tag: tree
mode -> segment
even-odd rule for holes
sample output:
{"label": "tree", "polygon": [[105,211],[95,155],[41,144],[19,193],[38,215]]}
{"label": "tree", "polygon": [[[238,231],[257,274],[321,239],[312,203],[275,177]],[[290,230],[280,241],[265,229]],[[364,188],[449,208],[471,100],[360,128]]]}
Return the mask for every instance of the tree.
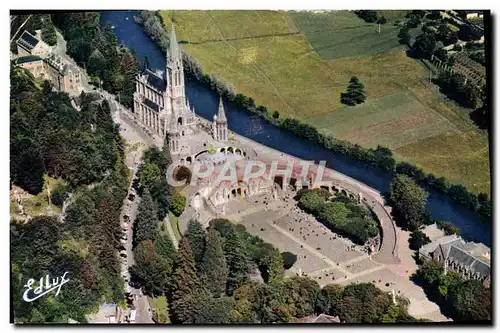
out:
{"label": "tree", "polygon": [[200,282],[216,297],[220,297],[225,291],[226,284],[228,273],[228,269],[222,247],[221,237],[215,229],[209,228],[208,232],[205,250],[200,265]]}
{"label": "tree", "polygon": [[53,46],[57,44],[57,39],[56,32],[53,25],[51,23],[47,22],[48,23],[44,23],[44,27],[42,29],[41,36],[43,41],[47,43],[48,45]]}
{"label": "tree", "polygon": [[188,167],[184,166],[180,166],[176,168],[175,173],[175,180],[180,181],[186,181],[186,184],[190,183],[192,175],[192,173],[191,171]]}
{"label": "tree", "polygon": [[323,287],[319,293],[316,304],[316,313],[323,313],[334,316],[337,302],[342,299],[343,287],[339,285],[332,284],[328,284]]}
{"label": "tree", "polygon": [[180,216],[184,210],[186,203],[186,197],[176,193],[174,193],[170,207],[170,209],[175,216]]}
{"label": "tree", "polygon": [[379,19],[378,17],[377,23],[379,24],[383,24],[387,23],[387,19],[383,16],[382,15]]}
{"label": "tree", "polygon": [[230,315],[232,309],[234,305],[234,299],[226,296],[218,298],[214,298],[209,295],[205,295],[198,303],[198,308],[200,309],[196,312],[194,323],[197,324],[229,324],[231,316]]}
{"label": "tree", "polygon": [[139,179],[142,185],[151,189],[156,180],[161,176],[160,170],[157,164],[152,163],[148,163],[148,164],[141,168],[138,173]]}
{"label": "tree", "polygon": [[59,183],[57,183],[50,191],[51,203],[59,207],[62,207],[65,200],[68,198],[69,194],[69,190],[67,186],[63,184]]}
{"label": "tree", "polygon": [[440,277],[444,273],[443,265],[439,262],[432,260],[424,262],[424,264],[419,267],[414,276],[422,281],[427,287],[431,287],[436,284]]}
{"label": "tree", "polygon": [[273,116],[274,119],[278,119],[280,115],[281,114],[277,111],[274,111],[272,116]]}
{"label": "tree", "polygon": [[417,185],[412,179],[405,175],[397,174],[391,183],[391,201],[394,208],[396,220],[404,227],[408,228],[411,230],[416,230],[422,223],[428,193]]}
{"label": "tree", "polygon": [[418,58],[430,59],[436,45],[436,40],[434,34],[423,33],[418,36],[412,46],[415,56]]}
{"label": "tree", "polygon": [[424,233],[423,232],[419,230],[415,230],[410,234],[409,245],[410,249],[417,251],[424,245],[425,245],[431,242],[430,238]]}
{"label": "tree", "polygon": [[371,23],[372,23],[376,22],[378,18],[377,16],[377,12],[373,10],[357,10],[353,12],[366,22]]}
{"label": "tree", "polygon": [[437,226],[444,231],[445,235],[451,235],[453,234],[460,235],[460,229],[456,227],[450,222],[440,220],[440,221],[437,222]]}
{"label": "tree", "polygon": [[186,323],[193,320],[193,307],[188,298],[192,293],[197,283],[197,279],[194,255],[190,247],[187,237],[182,237],[180,244],[178,254],[174,263],[174,268],[172,276],[172,282],[170,285],[170,291],[173,317],[175,322],[182,323]]}
{"label": "tree", "polygon": [[328,202],[324,205],[319,213],[319,217],[321,220],[329,222],[333,226],[345,226],[347,223],[347,218],[350,212],[346,207],[344,203],[336,201],[334,202]]}
{"label": "tree", "polygon": [[134,234],[134,242],[135,246],[141,242],[141,241],[149,239],[149,240],[154,241],[156,236],[156,232],[158,223],[155,207],[148,189],[146,188],[143,193],[138,209],[138,213],[134,225],[135,229]]}
{"label": "tree", "polygon": [[154,296],[163,295],[167,290],[172,267],[170,262],[157,255],[155,247],[151,241],[152,240],[143,240],[134,250],[134,257],[136,264],[131,269],[131,276],[139,282],[144,287],[147,294]]}
{"label": "tree", "polygon": [[226,288],[226,292],[228,296],[231,296],[237,288],[243,284],[248,280],[249,262],[245,247],[239,235],[235,232],[234,227],[228,230],[224,245],[224,251],[229,271]]}
{"label": "tree", "polygon": [[279,283],[283,280],[284,274],[284,268],[283,259],[278,249],[274,248],[272,251],[272,253],[268,267],[268,278],[267,282],[270,284],[274,284]]}
{"label": "tree", "polygon": [[303,209],[316,215],[322,208],[325,202],[329,195],[329,193],[324,191],[320,189],[312,189],[314,190],[309,190],[304,194],[300,198],[299,202],[299,206]]}
{"label": "tree", "polygon": [[483,286],[479,280],[467,280],[453,287],[452,286],[449,292],[449,300],[454,310],[455,314],[454,320],[467,322],[476,321],[492,321],[492,301],[491,289],[488,289]]}
{"label": "tree", "polygon": [[186,236],[189,242],[190,247],[193,251],[197,267],[201,263],[205,250],[206,242],[206,238],[205,240],[206,235],[205,231],[199,221],[195,219],[191,219],[189,222],[187,231]]}
{"label": "tree", "polygon": [[386,311],[392,302],[391,297],[388,293],[383,292],[370,283],[361,283],[359,284],[351,284],[344,287],[343,298],[336,303],[336,306],[340,319],[348,323],[369,323],[378,322],[378,321]]}
{"label": "tree", "polygon": [[320,286],[317,282],[307,277],[293,277],[285,279],[285,284],[283,292],[284,296],[284,302],[287,306],[291,315],[298,318],[304,317],[314,313],[318,296],[320,292]]}
{"label": "tree", "polygon": [[10,169],[12,182],[24,189],[32,194],[37,194],[41,192],[44,184],[43,175],[45,172],[45,167],[42,158],[40,144],[35,140],[28,137],[20,136],[15,136],[11,135],[10,154],[11,158]]}
{"label": "tree", "polygon": [[172,264],[175,259],[176,255],[176,251],[174,246],[168,234],[158,234],[155,239],[154,243],[156,251],[157,254]]}
{"label": "tree", "polygon": [[290,252],[284,252],[282,253],[281,253],[283,260],[283,265],[286,270],[290,269],[293,266],[297,259],[297,255],[294,254]]}
{"label": "tree", "polygon": [[410,39],[409,29],[406,25],[402,27],[401,28],[398,34],[399,42],[400,44],[404,44],[409,45]]}
{"label": "tree", "polygon": [[358,104],[363,103],[366,98],[364,92],[364,86],[355,75],[350,80],[346,93],[341,93],[341,103],[352,106]]}

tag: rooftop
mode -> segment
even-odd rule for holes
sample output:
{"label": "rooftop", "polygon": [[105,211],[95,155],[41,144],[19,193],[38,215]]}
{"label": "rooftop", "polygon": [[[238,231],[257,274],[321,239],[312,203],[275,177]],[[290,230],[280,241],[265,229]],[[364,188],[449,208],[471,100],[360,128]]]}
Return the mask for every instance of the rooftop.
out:
{"label": "rooftop", "polygon": [[143,103],[148,107],[156,111],[157,112],[159,112],[160,107],[154,102],[146,98],[145,97]]}
{"label": "rooftop", "polygon": [[30,51],[36,47],[36,46],[40,41],[33,35],[26,30],[25,30],[21,36],[19,38],[17,42],[29,51]]}
{"label": "rooftop", "polygon": [[165,91],[166,89],[166,83],[162,76],[152,71],[148,68],[146,68],[142,73],[142,74],[146,79],[147,83],[154,88],[159,91]]}

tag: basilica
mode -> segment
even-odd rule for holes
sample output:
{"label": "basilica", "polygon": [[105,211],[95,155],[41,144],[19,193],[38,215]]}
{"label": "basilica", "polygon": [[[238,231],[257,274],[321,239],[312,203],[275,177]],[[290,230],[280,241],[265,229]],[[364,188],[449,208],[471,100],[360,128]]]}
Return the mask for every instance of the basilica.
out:
{"label": "basilica", "polygon": [[157,71],[153,71],[145,66],[144,70],[136,77],[136,90],[134,94],[134,112],[136,120],[140,122],[161,138],[166,138],[169,132],[175,131],[182,135],[188,135],[194,132],[196,124],[196,118],[194,108],[190,106],[185,94],[184,75],[182,54],[176,38],[175,29],[172,23],[170,42],[170,46],[166,58],[166,67],[164,72]]}

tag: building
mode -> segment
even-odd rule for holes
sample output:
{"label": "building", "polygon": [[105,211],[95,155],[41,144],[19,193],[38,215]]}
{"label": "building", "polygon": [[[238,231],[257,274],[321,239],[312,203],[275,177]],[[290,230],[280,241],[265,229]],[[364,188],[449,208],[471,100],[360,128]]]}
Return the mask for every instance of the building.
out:
{"label": "building", "polygon": [[218,111],[217,115],[214,115],[213,120],[214,118],[213,125],[213,136],[216,141],[227,141],[228,139],[228,126],[222,99],[221,97],[219,103]]}
{"label": "building", "polygon": [[79,95],[83,89],[81,83],[81,76],[79,70],[74,66],[72,64],[66,63],[60,58],[53,53],[50,53],[48,57],[44,59],[46,66],[45,75],[44,79],[50,80],[54,86],[57,90],[65,92],[71,95]]}
{"label": "building", "polygon": [[339,323],[341,322],[338,316],[332,316],[324,314],[321,314],[317,316],[315,315],[311,315],[306,317],[298,318],[294,319],[293,323],[307,323],[322,324],[326,324]]}
{"label": "building", "polygon": [[54,54],[50,52],[45,58],[35,55],[24,56],[16,59],[14,63],[26,69],[36,78],[50,81],[57,90],[68,93],[70,95],[79,95],[83,89],[81,82],[81,76],[78,68],[70,64],[66,63]]}
{"label": "building", "polygon": [[99,306],[99,311],[93,314],[87,315],[87,319],[89,323],[101,324],[116,323],[120,322],[121,311],[119,307],[114,303],[104,303]]}
{"label": "building", "polygon": [[452,270],[461,274],[468,279],[475,279],[483,281],[485,285],[489,285],[490,277],[490,248],[481,243],[467,242],[455,234],[442,237],[432,242],[421,247],[419,252],[422,259],[427,260],[435,260],[444,264],[445,270]]}
{"label": "building", "polygon": [[16,43],[19,56],[28,56],[32,55],[39,56],[43,57],[51,51],[51,47],[47,44],[45,42],[41,41],[39,37],[33,35],[29,32],[26,29],[18,39]]}
{"label": "building", "polygon": [[483,18],[483,11],[481,10],[464,10],[466,18],[468,19],[479,18]]}
{"label": "building", "polygon": [[[143,71],[136,78],[136,91],[134,94],[134,112],[136,120],[143,124],[150,130],[162,138],[166,138],[169,131],[175,129],[180,136],[188,135],[194,133],[196,126],[196,119],[194,109],[190,106],[185,93],[184,75],[181,49],[177,42],[174,25],[172,24],[169,49],[167,52],[165,72],[154,72],[145,66]],[[173,149],[172,154],[178,153],[178,149]]]}

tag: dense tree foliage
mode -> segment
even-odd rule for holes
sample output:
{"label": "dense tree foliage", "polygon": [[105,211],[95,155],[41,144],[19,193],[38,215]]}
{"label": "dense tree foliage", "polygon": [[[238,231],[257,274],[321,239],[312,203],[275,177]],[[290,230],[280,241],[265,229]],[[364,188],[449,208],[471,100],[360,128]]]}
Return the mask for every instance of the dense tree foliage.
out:
{"label": "dense tree foliage", "polygon": [[369,23],[375,23],[379,19],[375,10],[355,10],[354,13],[359,17],[365,21]]}
{"label": "dense tree foliage", "polygon": [[458,73],[452,73],[445,71],[441,71],[436,81],[439,85],[442,92],[457,102],[462,106],[473,109],[477,108],[480,105],[483,93],[479,87],[470,80]]}
{"label": "dense tree foliage", "polygon": [[429,238],[425,233],[420,230],[415,230],[410,234],[409,245],[410,249],[417,251],[424,245],[425,245],[431,242]]}
{"label": "dense tree foliage", "polygon": [[[40,216],[22,224],[12,221],[11,226],[12,263],[13,293],[20,296],[27,278],[37,279],[48,274],[54,278],[68,272],[70,281],[64,286],[57,297],[51,295],[30,303],[24,302],[21,297],[14,297],[14,313],[16,321],[37,323],[48,322],[66,322],[71,319],[86,323],[86,315],[96,310],[99,303],[104,301],[122,304],[124,300],[123,281],[120,277],[120,264],[116,248],[120,245],[119,238],[121,231],[119,218],[122,202],[127,193],[128,170],[123,162],[123,143],[112,121],[109,106],[106,102],[93,102],[91,96],[82,95],[81,112],[74,110],[66,94],[53,91],[44,82],[39,89],[31,76],[22,69],[13,68],[11,72],[11,182],[33,193],[39,192],[43,185],[42,171],[55,178],[64,178],[68,185],[68,191],[78,191],[78,196],[67,208],[63,224],[54,217]],[[60,205],[66,196],[55,187],[52,192],[55,203]],[[19,150],[24,142],[36,143],[36,149]],[[91,124],[95,125],[95,131],[91,131]]]}
{"label": "dense tree foliage", "polygon": [[165,177],[168,166],[172,160],[167,146],[160,150],[155,147],[153,147],[147,150],[144,155],[144,162],[139,169],[138,173],[140,183],[143,187],[147,187],[149,190],[156,206],[158,220],[163,220],[167,214],[169,210],[175,210],[175,214],[183,211],[184,207],[182,204],[183,200],[181,198],[177,198],[175,207],[172,207],[173,203],[173,197],[176,196],[183,197],[179,195],[176,195],[174,189],[167,181],[166,177]]}
{"label": "dense tree foliage", "polygon": [[428,297],[439,305],[443,313],[458,322],[487,321],[491,321],[492,317],[492,296],[491,289],[484,287],[481,281],[477,280],[466,280],[459,274],[449,270],[445,274],[442,264],[432,260],[426,262],[418,269],[413,278],[421,284]]}
{"label": "dense tree foliage", "polygon": [[193,314],[193,303],[189,296],[195,295],[194,290],[197,283],[197,275],[194,255],[187,238],[183,237],[180,243],[176,259],[174,263],[174,268],[172,278],[172,282],[170,286],[171,306],[174,322],[183,323],[191,323],[194,321]]}
{"label": "dense tree foliage", "polygon": [[428,193],[417,185],[412,179],[405,175],[398,174],[393,180],[391,184],[391,198],[392,206],[394,209],[393,214],[397,222],[403,227],[412,230],[416,230],[423,224],[423,220]]}
{"label": "dense tree foliage", "polygon": [[419,58],[430,59],[434,51],[436,44],[436,39],[434,34],[430,33],[424,33],[417,36],[412,46],[413,54]]}
{"label": "dense tree foliage", "polygon": [[378,235],[378,227],[377,223],[372,217],[369,211],[361,206],[354,200],[349,198],[343,193],[338,193],[335,197],[328,199],[329,193],[321,189],[312,189],[305,192],[299,200],[299,206],[303,209],[315,215],[324,225],[333,230],[351,237],[355,242],[362,243],[366,242],[371,237]]}
{"label": "dense tree foliage", "polygon": [[222,240],[219,233],[214,228],[210,228],[207,235],[206,247],[200,265],[200,279],[202,284],[216,297],[221,296],[225,291],[225,287],[228,275],[228,269],[222,246]]}
{"label": "dense tree foliage", "polygon": [[171,273],[171,261],[158,255],[155,246],[151,240],[147,239],[140,242],[138,246],[134,250],[134,257],[136,264],[131,267],[131,277],[142,286],[147,294],[153,296],[157,296],[164,295],[167,290]]}
{"label": "dense tree foliage", "polygon": [[199,221],[195,219],[191,219],[188,224],[188,228],[187,232],[185,236],[186,236],[189,242],[190,247],[193,252],[197,267],[201,262],[205,251],[206,241],[206,236],[205,231]]}
{"label": "dense tree foliage", "polygon": [[138,213],[135,220],[134,225],[134,246],[136,246],[141,242],[145,240],[149,240],[154,241],[156,236],[156,231],[158,226],[158,222],[157,218],[156,209],[148,189],[146,188],[143,193],[138,209]]}

